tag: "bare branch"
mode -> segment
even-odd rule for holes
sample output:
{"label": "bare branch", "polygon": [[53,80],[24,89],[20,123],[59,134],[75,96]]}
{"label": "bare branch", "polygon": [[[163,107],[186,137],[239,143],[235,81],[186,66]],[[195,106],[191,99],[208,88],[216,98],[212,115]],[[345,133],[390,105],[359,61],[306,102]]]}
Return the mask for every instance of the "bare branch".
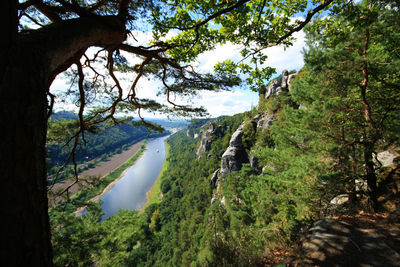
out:
{"label": "bare branch", "polygon": [[84,139],[84,133],[86,129],[83,115],[86,103],[85,102],[86,100],[84,86],[84,81],[85,77],[83,71],[82,66],[80,62],[77,62],[76,64],[78,72],[79,79],[78,84],[80,98],[79,99],[80,105],[78,114],[79,122],[80,127],[79,132],[82,136],[82,139],[86,145],[85,137]]}
{"label": "bare branch", "polygon": [[277,45],[278,45],[293,34],[294,33],[299,31],[303,29],[311,20],[314,15],[320,11],[321,11],[332,3],[335,0],[326,0],[326,2],[322,4],[321,4],[309,12],[308,13],[304,21],[302,22],[296,27],[292,29],[287,33],[278,39],[278,41],[274,44]]}
{"label": "bare branch", "polygon": [[167,98],[167,102],[174,106],[175,107],[181,108],[185,108],[185,106],[180,105],[176,104],[170,100],[170,93],[171,89],[169,85],[168,85],[166,80],[167,78],[167,69],[163,64],[163,71],[162,82],[166,89]]}
{"label": "bare branch", "polygon": [[295,27],[291,29],[285,34],[279,38],[278,39],[277,41],[271,44],[267,44],[255,50],[243,59],[242,58],[241,62],[248,58],[249,57],[258,53],[267,48],[279,45],[280,44],[295,33],[301,31],[311,20],[314,15],[321,11],[332,3],[335,0],[327,0],[325,3],[321,4],[307,13],[305,20]]}
{"label": "bare branch", "polygon": [[114,73],[114,63],[113,56],[112,56],[115,50],[112,50],[108,51],[108,61],[107,66],[108,64],[108,69],[109,73],[118,89],[118,97],[112,104],[111,109],[111,113],[112,115],[111,117],[114,121],[113,113],[114,115],[117,104],[121,101],[122,101],[123,94],[123,90],[118,79],[116,77]]}
{"label": "bare branch", "polygon": [[50,104],[48,105],[47,120],[49,120],[49,119],[52,114],[55,101],[55,95],[51,93],[48,90],[47,94],[50,98]]}
{"label": "bare branch", "polygon": [[261,19],[262,13],[264,9],[266,2],[266,0],[264,0],[262,5],[258,16],[257,21],[258,23]]}
{"label": "bare branch", "polygon": [[152,58],[149,57],[144,60],[139,67],[137,76],[136,77],[130,89],[130,92],[128,96],[129,97],[129,101],[136,107],[139,108],[139,112],[140,110],[140,106],[137,101],[136,98],[136,96],[135,89],[140,78],[143,76],[144,72],[144,67],[150,62]]}

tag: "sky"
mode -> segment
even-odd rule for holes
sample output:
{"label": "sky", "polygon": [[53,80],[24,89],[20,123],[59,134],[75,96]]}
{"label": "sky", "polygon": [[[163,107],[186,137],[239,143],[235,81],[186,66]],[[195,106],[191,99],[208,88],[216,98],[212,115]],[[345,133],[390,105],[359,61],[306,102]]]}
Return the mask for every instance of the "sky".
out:
{"label": "sky", "polygon": [[[249,89],[241,88],[234,88],[229,91],[213,92],[207,91],[201,92],[196,96],[189,99],[177,99],[177,103],[184,103],[188,101],[194,106],[202,106],[206,108],[210,117],[215,117],[223,115],[231,115],[249,110],[258,104],[258,93],[253,92]],[[266,64],[276,69],[278,75],[285,69],[290,70],[298,70],[304,65],[303,57],[301,52],[305,44],[303,31],[294,34],[296,40],[291,47],[285,48],[282,46],[268,48],[264,52],[268,57]],[[198,67],[201,72],[212,72],[214,66],[217,62],[229,59],[236,60],[239,56],[240,47],[229,43],[218,46],[213,50],[205,52],[198,57]],[[160,85],[151,80],[143,79],[139,85],[137,91],[138,97],[157,99],[156,95]],[[61,74],[55,80],[51,86],[51,91],[61,92],[66,90],[68,87]],[[71,110],[77,111],[77,107],[73,104],[58,103],[56,100],[55,110]],[[150,38],[143,33],[137,32],[135,35],[136,39],[146,41]],[[159,118],[163,116],[159,114],[143,113],[144,117],[151,118]],[[129,80],[121,82],[124,88],[130,88]],[[127,56],[131,64],[134,61]]]}

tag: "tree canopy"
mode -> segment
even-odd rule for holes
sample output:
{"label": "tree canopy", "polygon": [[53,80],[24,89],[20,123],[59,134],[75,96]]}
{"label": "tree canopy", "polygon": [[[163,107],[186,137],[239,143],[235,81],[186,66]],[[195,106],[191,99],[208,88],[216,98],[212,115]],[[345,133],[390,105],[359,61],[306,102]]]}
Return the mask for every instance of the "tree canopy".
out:
{"label": "tree canopy", "polygon": [[[268,79],[272,72],[271,68],[261,66],[267,57],[260,51],[268,47],[279,44],[290,45],[292,40],[291,34],[300,30],[310,21],[311,17],[331,4],[333,0],[310,2],[306,0],[290,1],[273,1],[269,2],[260,0],[220,1],[167,1],[163,0],[147,1],[72,1],[58,0],[52,1],[30,0],[18,4],[18,29],[21,36],[34,38],[38,36],[40,42],[50,42],[42,50],[57,50],[48,55],[59,62],[51,62],[52,71],[49,83],[58,74],[73,64],[72,77],[77,86],[71,88],[70,93],[75,94],[80,110],[81,125],[96,123],[106,118],[116,120],[114,116],[117,111],[136,110],[139,114],[142,109],[179,114],[190,112],[197,114],[203,114],[205,110],[201,108],[193,108],[186,105],[173,103],[172,96],[176,94],[189,95],[199,90],[217,90],[240,84],[240,80],[232,62],[218,65],[214,74],[198,73],[193,62],[199,54],[214,48],[218,44],[230,42],[242,45],[242,57],[250,59],[235,66],[246,72],[254,68],[253,76],[247,81],[257,83],[256,79]],[[150,77],[159,81],[162,86],[159,93],[166,96],[166,103],[157,103],[152,100],[138,98],[136,92],[139,81],[145,77]],[[152,32],[152,39],[148,44],[134,37],[137,31],[145,31]],[[92,108],[88,118],[82,119],[83,110],[95,101],[98,108]],[[124,89],[119,73],[123,73],[130,78],[131,84]],[[48,92],[50,110],[54,101],[53,92]],[[59,25],[61,31],[51,37],[50,31]],[[128,54],[133,55],[133,61],[125,59]],[[97,95],[102,96],[100,105]],[[87,49],[96,46],[96,51]],[[64,53],[61,59],[59,53]]]}

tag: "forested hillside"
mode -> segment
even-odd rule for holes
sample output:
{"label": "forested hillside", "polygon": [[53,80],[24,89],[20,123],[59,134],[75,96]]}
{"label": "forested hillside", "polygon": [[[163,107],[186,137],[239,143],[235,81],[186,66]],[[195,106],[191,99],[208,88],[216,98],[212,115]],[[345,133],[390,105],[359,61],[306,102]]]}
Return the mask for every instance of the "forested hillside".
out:
{"label": "forested hillside", "polygon": [[[208,159],[195,155],[199,139],[187,135],[186,131],[181,131],[173,135],[167,140],[171,148],[168,159],[169,165],[161,180],[162,201],[158,204],[153,204],[146,209],[143,214],[137,215],[137,211],[125,211],[113,216],[105,223],[99,225],[100,210],[96,209],[94,214],[90,213],[82,218],[75,218],[71,215],[68,220],[62,216],[53,221],[53,229],[59,229],[60,223],[66,227],[64,232],[54,231],[53,241],[55,245],[56,263],[60,265],[69,264],[84,264],[89,262],[98,262],[110,267],[115,261],[122,265],[149,266],[168,266],[187,265],[194,261],[205,266],[218,260],[222,260],[221,256],[214,253],[216,245],[210,235],[213,231],[213,226],[205,218],[209,211],[218,207],[210,205],[213,189],[209,182],[210,174],[218,167],[220,158],[229,141],[230,135],[240,124],[245,116],[243,113],[220,121],[221,131],[214,138],[212,149],[213,156]],[[197,127],[202,124],[196,121],[196,127],[190,128],[197,133],[206,130],[209,124],[202,128]],[[126,220],[126,227],[122,228],[114,224],[121,220]],[[87,252],[82,253],[81,241],[88,245],[84,247]],[[94,258],[88,259],[84,254],[89,252]],[[93,240],[92,232],[98,233]],[[102,239],[100,243],[95,242]]]}
{"label": "forested hillside", "polygon": [[[106,159],[113,154],[118,153],[125,149],[129,146],[144,139],[165,135],[169,133],[168,131],[160,132],[150,130],[144,126],[136,126],[129,122],[123,124],[111,125],[105,124],[92,129],[81,140],[75,152],[75,159],[77,163],[82,163],[90,161],[96,158]],[[72,164],[70,155],[73,145],[71,137],[77,125],[77,115],[70,112],[62,111],[53,114],[48,126],[47,164],[48,168],[48,175],[54,174],[67,160]],[[163,126],[173,127],[185,125],[185,122],[170,122],[166,120],[162,120]]]}

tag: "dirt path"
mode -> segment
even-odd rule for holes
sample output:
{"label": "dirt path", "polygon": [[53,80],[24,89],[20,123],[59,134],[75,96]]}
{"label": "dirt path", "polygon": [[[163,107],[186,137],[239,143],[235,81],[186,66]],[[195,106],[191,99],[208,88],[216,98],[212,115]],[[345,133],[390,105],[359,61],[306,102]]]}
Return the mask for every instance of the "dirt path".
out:
{"label": "dirt path", "polygon": [[[93,168],[85,171],[80,174],[79,177],[84,179],[91,176],[96,176],[103,177],[105,176],[117,168],[135,154],[140,148],[144,141],[139,141],[141,142],[136,143],[131,146],[126,150],[119,154],[114,155],[107,161],[103,161]],[[75,181],[68,180],[55,184],[50,191],[55,192],[59,192],[63,190],[73,183]],[[80,182],[73,185],[69,190],[69,196],[71,196],[78,192],[81,189],[84,182]],[[49,194],[49,204],[53,205],[60,200],[67,196],[55,197],[51,195],[53,194]]]}

